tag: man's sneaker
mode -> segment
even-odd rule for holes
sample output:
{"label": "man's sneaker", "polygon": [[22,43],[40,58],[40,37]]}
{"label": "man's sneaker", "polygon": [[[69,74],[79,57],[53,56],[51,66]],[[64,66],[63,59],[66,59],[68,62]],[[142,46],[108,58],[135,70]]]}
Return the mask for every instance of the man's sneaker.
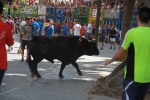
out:
{"label": "man's sneaker", "polygon": [[102,46],[100,49],[101,50],[103,50]]}
{"label": "man's sneaker", "polygon": [[112,49],[112,47],[108,48],[111,49]]}

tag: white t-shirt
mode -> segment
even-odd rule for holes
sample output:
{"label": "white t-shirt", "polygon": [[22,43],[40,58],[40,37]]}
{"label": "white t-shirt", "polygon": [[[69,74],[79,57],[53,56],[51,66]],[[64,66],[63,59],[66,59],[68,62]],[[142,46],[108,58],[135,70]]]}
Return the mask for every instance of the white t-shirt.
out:
{"label": "white t-shirt", "polygon": [[[92,33],[93,28],[92,24],[89,23],[87,27],[87,33]],[[89,28],[90,28],[90,29],[89,30]]]}
{"label": "white t-shirt", "polygon": [[77,24],[75,24],[73,28],[74,28],[74,35],[76,36],[80,36],[80,33],[81,25]]}
{"label": "white t-shirt", "polygon": [[103,30],[101,29],[103,28],[99,27],[99,33]]}
{"label": "white t-shirt", "polygon": [[23,21],[19,24],[22,26],[23,26],[27,23],[24,21]]}

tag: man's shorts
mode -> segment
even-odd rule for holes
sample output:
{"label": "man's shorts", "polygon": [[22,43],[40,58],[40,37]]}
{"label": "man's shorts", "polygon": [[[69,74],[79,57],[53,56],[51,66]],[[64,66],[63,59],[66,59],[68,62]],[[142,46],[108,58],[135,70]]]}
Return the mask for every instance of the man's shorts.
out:
{"label": "man's shorts", "polygon": [[99,40],[99,42],[104,42],[105,41],[105,37],[100,37]]}
{"label": "man's shorts", "polygon": [[124,79],[123,82],[123,87],[122,96],[122,100],[144,100],[144,98],[146,94],[147,90],[149,86],[149,83],[140,83],[132,81],[133,80]]}
{"label": "man's shorts", "polygon": [[115,42],[117,40],[114,38],[110,38],[111,43],[112,42]]}
{"label": "man's shorts", "polygon": [[22,50],[26,49],[25,48],[25,46],[27,46],[27,50],[29,50],[30,41],[26,40],[22,40]]}

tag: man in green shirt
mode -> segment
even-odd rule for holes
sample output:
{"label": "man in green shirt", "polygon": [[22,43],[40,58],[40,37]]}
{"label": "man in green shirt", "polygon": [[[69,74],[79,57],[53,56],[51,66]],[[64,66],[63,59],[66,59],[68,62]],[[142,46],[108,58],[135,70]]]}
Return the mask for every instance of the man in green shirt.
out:
{"label": "man in green shirt", "polygon": [[150,8],[146,7],[144,7],[139,9],[137,17],[138,25],[138,27],[132,29],[127,32],[122,45],[118,52],[113,56],[113,58],[105,61],[105,65],[107,65],[113,62],[114,61],[119,61],[120,57],[121,59],[124,53],[128,52],[127,59],[127,64],[125,70],[124,78],[123,83],[122,100],[144,100],[147,90],[149,86],[150,80],[150,58],[150,29],[148,26],[148,25],[150,18]]}

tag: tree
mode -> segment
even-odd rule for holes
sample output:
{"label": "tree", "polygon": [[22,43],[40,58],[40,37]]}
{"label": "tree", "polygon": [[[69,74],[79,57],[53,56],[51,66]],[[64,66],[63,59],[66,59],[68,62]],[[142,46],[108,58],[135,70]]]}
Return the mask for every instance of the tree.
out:
{"label": "tree", "polygon": [[[91,91],[92,95],[93,93],[96,94],[103,94],[107,96],[118,98],[122,97],[121,96],[122,90],[122,84],[124,72],[124,68],[126,64],[126,55],[128,54],[125,54],[122,59],[119,60],[123,62],[122,63],[114,69],[112,73],[106,77],[102,77],[97,80],[96,84]],[[130,29],[131,22],[132,20],[132,16],[134,5],[136,0],[124,0],[124,11],[122,29],[121,42],[121,44],[123,40],[127,31]],[[142,0],[140,1],[145,1],[144,5],[145,4],[148,4],[149,0]],[[150,93],[150,89],[149,88],[148,94]],[[148,96],[147,94],[147,98],[149,98]],[[150,2],[149,5],[150,7]]]}

